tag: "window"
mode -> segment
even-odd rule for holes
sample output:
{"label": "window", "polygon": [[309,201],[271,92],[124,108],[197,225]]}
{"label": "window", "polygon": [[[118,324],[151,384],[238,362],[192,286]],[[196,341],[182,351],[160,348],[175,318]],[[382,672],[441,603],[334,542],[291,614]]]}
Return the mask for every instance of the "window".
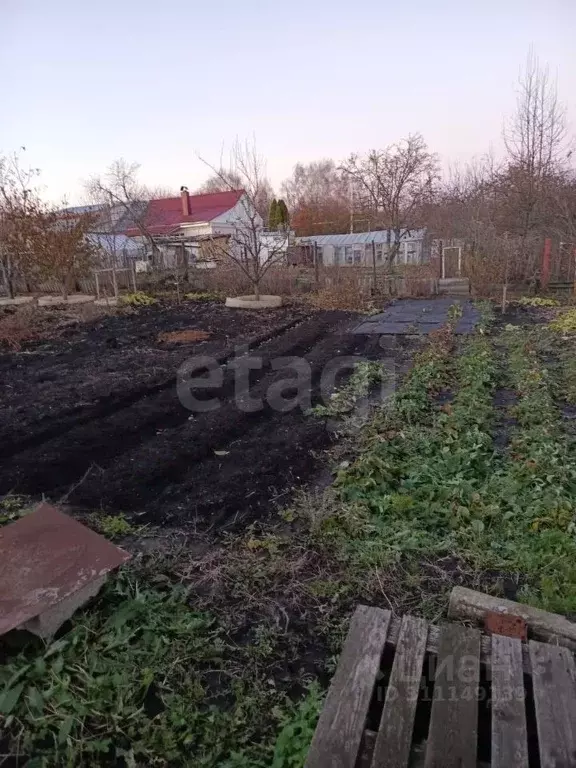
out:
{"label": "window", "polygon": [[357,247],[354,248],[353,258],[354,264],[358,264],[362,263],[362,259],[363,253],[361,249]]}
{"label": "window", "polygon": [[353,264],[353,251],[352,246],[345,246],[345,263],[348,264]]}
{"label": "window", "polygon": [[337,265],[341,263],[342,259],[342,247],[340,246],[335,246],[334,249],[334,265]]}
{"label": "window", "polygon": [[317,246],[316,249],[316,255],[318,265],[323,263],[323,247],[321,246]]}
{"label": "window", "polygon": [[378,262],[382,262],[383,258],[383,248],[381,244],[377,244],[376,247],[376,261]]}

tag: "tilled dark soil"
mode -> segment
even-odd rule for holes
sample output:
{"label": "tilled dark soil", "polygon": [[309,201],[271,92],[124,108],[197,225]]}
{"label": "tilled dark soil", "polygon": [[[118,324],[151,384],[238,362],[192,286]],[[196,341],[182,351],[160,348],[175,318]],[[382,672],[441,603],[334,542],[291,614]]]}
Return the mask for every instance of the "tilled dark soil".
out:
{"label": "tilled dark soil", "polygon": [[[343,355],[383,356],[377,339],[347,333],[356,320],[354,314],[338,311],[313,312],[293,307],[262,313],[230,310],[217,303],[143,309],[133,315],[112,317],[95,324],[67,329],[66,337],[30,347],[21,352],[0,355],[0,461],[0,493],[14,492],[57,500],[64,496],[77,509],[100,509],[128,513],[143,521],[205,527],[247,519],[261,513],[290,488],[309,479],[319,468],[318,452],[330,445],[332,437],[322,420],[305,415],[301,406],[283,413],[269,405],[270,387],[283,381],[283,397],[295,395],[286,384],[295,371],[272,367],[277,358],[298,356],[307,360],[311,373],[309,399],[318,400],[321,374],[328,362]],[[217,387],[195,394],[218,399],[218,408],[204,413],[191,412],[182,405],[176,392],[176,372],[183,362],[194,355],[211,355],[222,369],[222,379]],[[246,413],[236,403],[235,348],[245,346],[262,364],[250,374],[250,397],[263,399],[262,408]],[[158,340],[158,333],[192,328],[211,332],[208,341],[171,346]]]}

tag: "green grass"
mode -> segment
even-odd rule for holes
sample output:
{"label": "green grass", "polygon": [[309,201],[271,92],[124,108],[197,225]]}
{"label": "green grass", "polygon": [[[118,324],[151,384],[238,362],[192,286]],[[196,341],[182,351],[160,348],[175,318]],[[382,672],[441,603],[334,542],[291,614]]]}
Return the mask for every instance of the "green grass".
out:
{"label": "green grass", "polygon": [[239,766],[287,768],[301,764],[320,708],[321,694],[317,685],[296,705],[263,674],[261,659],[253,657],[260,646],[264,659],[273,651],[269,640],[261,637],[244,650],[231,643],[222,625],[207,613],[190,607],[184,590],[176,588],[160,591],[133,580],[126,573],[109,586],[96,604],[76,616],[73,628],[46,647],[31,642],[23,651],[9,657],[0,668],[0,715],[3,731],[11,734],[11,753],[31,756],[27,766],[71,766],[122,765],[187,766]]}

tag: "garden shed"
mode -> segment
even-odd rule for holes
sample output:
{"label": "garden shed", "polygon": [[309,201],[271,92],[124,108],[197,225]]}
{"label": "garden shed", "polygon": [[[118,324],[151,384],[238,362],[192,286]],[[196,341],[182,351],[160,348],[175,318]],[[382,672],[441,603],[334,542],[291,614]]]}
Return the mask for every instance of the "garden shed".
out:
{"label": "garden shed", "polygon": [[[306,261],[314,262],[314,249],[316,248],[318,262],[328,266],[371,266],[375,257],[377,266],[386,264],[389,251],[396,242],[396,234],[389,229],[380,231],[322,235],[314,235],[296,238],[296,244],[303,247],[305,251],[311,251]],[[406,264],[417,264],[426,263],[429,259],[429,254],[425,246],[426,229],[416,229],[414,230],[404,230],[400,237],[400,248],[395,262]]]}

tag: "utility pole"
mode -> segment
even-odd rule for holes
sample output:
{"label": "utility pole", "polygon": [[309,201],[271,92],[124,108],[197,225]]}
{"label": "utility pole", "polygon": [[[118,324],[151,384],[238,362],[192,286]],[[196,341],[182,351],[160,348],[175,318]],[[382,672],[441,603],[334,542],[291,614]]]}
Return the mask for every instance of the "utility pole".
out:
{"label": "utility pole", "polygon": [[354,230],[354,212],[353,214],[354,207],[353,184],[351,175],[349,178],[349,185],[350,219],[350,234],[352,234]]}

